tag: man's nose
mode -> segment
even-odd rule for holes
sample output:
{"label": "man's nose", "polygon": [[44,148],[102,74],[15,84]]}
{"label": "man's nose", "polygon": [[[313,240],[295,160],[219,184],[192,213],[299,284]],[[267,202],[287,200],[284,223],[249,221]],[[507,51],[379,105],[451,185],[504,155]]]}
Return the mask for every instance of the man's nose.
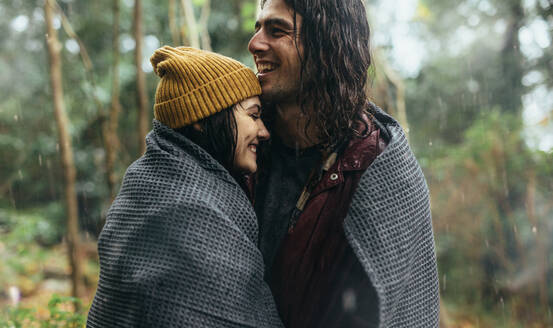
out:
{"label": "man's nose", "polygon": [[265,51],[269,49],[269,47],[263,31],[264,30],[260,29],[253,35],[249,42],[248,46],[248,50],[254,55],[259,52]]}

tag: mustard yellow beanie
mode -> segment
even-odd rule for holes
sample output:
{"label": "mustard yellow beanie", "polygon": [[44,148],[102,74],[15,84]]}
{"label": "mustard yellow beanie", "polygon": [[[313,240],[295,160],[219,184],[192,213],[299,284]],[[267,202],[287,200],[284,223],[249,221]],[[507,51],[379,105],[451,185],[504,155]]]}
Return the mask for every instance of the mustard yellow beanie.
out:
{"label": "mustard yellow beanie", "polygon": [[155,97],[154,112],[155,118],[169,127],[175,129],[194,123],[246,99],[261,94],[261,87],[253,71],[239,62],[223,55],[187,47],[176,47],[164,46],[154,52],[150,60],[156,74],[161,78],[158,84]]}

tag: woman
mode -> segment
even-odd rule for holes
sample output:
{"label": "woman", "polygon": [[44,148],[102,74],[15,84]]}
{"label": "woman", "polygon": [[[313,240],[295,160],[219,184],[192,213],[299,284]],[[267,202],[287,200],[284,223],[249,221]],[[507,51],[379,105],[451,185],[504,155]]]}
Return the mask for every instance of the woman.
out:
{"label": "woman", "polygon": [[106,224],[99,238],[100,278],[98,288],[88,318],[87,327],[276,327],[281,326],[270,291],[263,280],[263,259],[257,247],[257,221],[251,205],[244,191],[237,182],[243,176],[257,171],[256,154],[258,143],[270,136],[260,119],[259,84],[253,72],[235,60],[213,53],[189,48],[164,46],[154,53],[150,60],[160,80],[155,97],[153,130],[146,137],[147,147],[145,154],[128,168],[120,191],[108,213]]}

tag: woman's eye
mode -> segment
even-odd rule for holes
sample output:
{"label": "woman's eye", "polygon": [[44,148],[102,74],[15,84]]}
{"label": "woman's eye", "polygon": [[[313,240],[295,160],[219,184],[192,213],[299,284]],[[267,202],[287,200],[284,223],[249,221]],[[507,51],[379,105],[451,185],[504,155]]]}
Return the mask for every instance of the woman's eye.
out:
{"label": "woman's eye", "polygon": [[251,114],[250,116],[255,120],[259,119],[260,118],[260,114]]}

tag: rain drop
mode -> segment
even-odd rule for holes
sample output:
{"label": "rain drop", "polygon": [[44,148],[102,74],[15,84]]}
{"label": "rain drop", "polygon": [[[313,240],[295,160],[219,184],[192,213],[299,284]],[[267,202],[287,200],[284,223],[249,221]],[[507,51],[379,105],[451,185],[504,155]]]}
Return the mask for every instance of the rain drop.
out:
{"label": "rain drop", "polygon": [[535,234],[537,234],[537,227],[535,226],[532,227],[532,232]]}
{"label": "rain drop", "polygon": [[43,162],[42,164],[42,157],[40,153],[38,156],[38,160],[39,166],[42,166]]}

